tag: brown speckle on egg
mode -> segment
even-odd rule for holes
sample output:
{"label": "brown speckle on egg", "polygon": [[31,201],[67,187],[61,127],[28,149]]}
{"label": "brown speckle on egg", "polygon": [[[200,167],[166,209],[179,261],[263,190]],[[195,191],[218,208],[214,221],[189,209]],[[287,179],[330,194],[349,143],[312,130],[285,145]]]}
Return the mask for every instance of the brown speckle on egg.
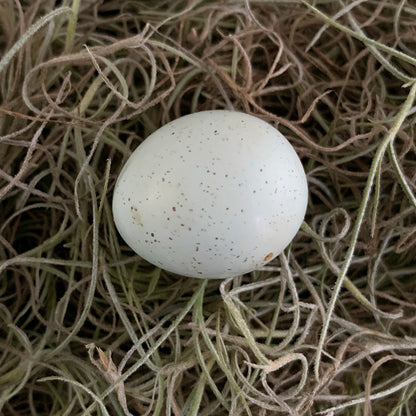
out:
{"label": "brown speckle on egg", "polygon": [[132,221],[135,224],[139,226],[143,226],[141,216],[138,211],[138,208],[132,205],[130,209]]}

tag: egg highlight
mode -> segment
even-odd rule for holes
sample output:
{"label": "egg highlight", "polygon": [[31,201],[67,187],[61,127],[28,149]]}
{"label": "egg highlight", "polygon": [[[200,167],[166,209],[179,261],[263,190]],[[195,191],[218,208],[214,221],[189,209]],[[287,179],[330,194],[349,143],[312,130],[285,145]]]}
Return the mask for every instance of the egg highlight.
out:
{"label": "egg highlight", "polygon": [[247,273],[265,265],[283,251],[299,230],[306,211],[308,191],[304,169],[293,147],[279,131],[261,119],[241,112],[214,110],[200,112],[181,117],[161,127],[141,143],[128,159],[117,180],[113,198],[113,213],[116,227],[127,244],[140,256],[149,262],[168,271],[184,276],[213,279],[230,277]]}

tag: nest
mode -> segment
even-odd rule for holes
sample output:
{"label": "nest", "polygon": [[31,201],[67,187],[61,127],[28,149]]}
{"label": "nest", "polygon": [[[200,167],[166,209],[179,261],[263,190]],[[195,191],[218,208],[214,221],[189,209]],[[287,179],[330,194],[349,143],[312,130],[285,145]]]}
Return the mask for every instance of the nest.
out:
{"label": "nest", "polygon": [[[254,415],[376,415],[415,414],[416,213],[415,92],[415,7],[410,2],[370,1],[151,1],[70,1],[0,1],[0,323],[0,415]],[[111,211],[111,198],[117,176],[132,151],[157,128],[182,115],[209,109],[231,109],[253,114],[278,128],[295,147],[304,165],[309,185],[309,205],[302,229],[285,252],[262,269],[233,279],[205,281],[178,276],[156,268],[134,254],[116,232]]]}

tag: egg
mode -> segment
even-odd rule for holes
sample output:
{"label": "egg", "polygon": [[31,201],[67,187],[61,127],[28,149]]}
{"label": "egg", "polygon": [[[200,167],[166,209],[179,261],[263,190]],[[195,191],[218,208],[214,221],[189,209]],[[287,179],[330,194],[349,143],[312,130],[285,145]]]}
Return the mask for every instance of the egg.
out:
{"label": "egg", "polygon": [[308,190],[304,169],[293,147],[279,131],[261,119],[241,112],[214,110],[199,112],[184,116],[166,124],[143,141],[131,155],[122,169],[115,186],[113,201],[113,213],[116,226],[123,239],[139,256],[156,266],[179,275],[206,279],[225,278],[245,274],[263,266],[281,253],[298,232],[306,211]]}

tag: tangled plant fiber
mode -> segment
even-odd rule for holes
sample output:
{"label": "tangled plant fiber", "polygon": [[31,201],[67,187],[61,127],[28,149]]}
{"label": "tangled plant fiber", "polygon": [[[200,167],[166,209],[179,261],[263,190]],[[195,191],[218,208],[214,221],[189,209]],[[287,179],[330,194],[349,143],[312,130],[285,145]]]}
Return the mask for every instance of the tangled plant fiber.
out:
{"label": "tangled plant fiber", "polygon": [[[0,415],[256,415],[411,415],[416,413],[416,284],[416,189],[415,108],[416,79],[415,28],[416,6],[409,0],[325,0],[124,1],[77,0],[45,1],[2,0],[0,4]],[[309,205],[302,229],[284,253],[262,270],[221,282],[182,278],[151,266],[132,252],[116,233],[110,206],[116,175],[133,150],[158,127],[182,115],[207,109],[227,109],[247,112],[268,121],[288,137],[302,159],[309,180]]]}

